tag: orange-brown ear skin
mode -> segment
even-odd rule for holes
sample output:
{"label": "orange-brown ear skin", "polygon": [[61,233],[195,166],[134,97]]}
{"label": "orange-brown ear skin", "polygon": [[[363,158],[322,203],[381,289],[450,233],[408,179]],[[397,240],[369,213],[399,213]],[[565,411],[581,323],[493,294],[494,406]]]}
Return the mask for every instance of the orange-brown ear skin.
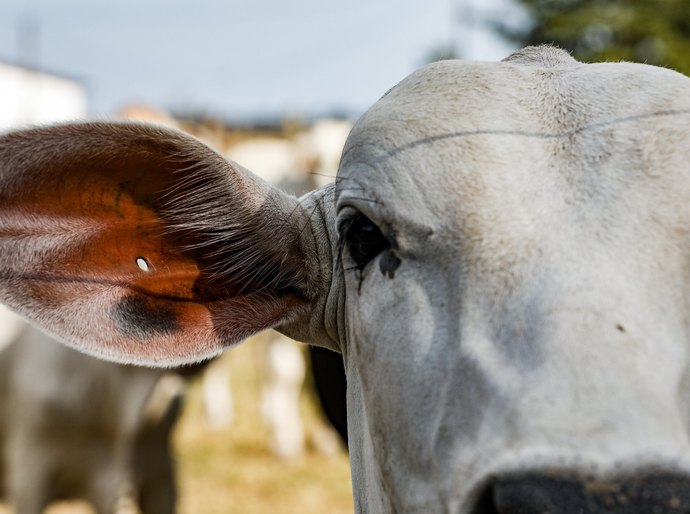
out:
{"label": "orange-brown ear skin", "polygon": [[208,357],[254,333],[293,317],[307,302],[300,286],[299,238],[288,219],[299,211],[296,200],[276,193],[258,179],[235,167],[198,142],[177,132],[128,124],[75,124],[36,129],[0,137],[0,300],[87,352],[122,361],[152,364],[175,365]]}

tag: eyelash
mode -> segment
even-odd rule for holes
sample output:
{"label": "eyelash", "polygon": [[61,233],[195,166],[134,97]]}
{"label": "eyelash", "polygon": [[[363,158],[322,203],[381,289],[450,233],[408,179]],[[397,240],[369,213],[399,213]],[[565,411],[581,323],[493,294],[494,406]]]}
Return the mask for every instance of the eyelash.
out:
{"label": "eyelash", "polygon": [[357,213],[345,222],[341,228],[341,246],[347,248],[351,259],[355,262],[356,268],[361,270],[365,268],[368,263],[381,253],[391,247],[390,243],[376,224],[361,213]]}

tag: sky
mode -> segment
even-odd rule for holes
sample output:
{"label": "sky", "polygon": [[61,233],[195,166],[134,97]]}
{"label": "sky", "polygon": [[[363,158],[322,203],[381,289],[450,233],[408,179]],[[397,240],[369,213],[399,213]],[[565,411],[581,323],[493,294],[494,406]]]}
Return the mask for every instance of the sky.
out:
{"label": "sky", "polygon": [[302,116],[341,111],[357,116],[405,76],[423,64],[432,50],[452,44],[463,57],[481,60],[499,60],[513,49],[486,29],[484,19],[520,16],[509,0],[349,0],[345,2],[317,0],[0,0],[0,59],[12,62],[19,57],[47,70],[78,78],[87,86],[91,115],[113,115],[124,103],[139,102],[171,110],[247,119],[279,115]]}

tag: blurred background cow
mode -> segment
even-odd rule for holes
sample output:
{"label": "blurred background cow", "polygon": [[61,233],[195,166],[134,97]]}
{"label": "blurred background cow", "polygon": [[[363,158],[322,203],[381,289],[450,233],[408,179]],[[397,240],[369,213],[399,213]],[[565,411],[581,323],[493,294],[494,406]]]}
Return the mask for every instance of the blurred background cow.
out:
{"label": "blurred background cow", "polygon": [[39,514],[53,501],[66,498],[78,498],[89,502],[100,513],[173,514],[175,505],[176,491],[170,441],[171,430],[180,413],[184,383],[178,374],[164,370],[119,365],[97,360],[77,352],[56,341],[0,306],[0,469],[5,497],[16,506],[18,514]]}

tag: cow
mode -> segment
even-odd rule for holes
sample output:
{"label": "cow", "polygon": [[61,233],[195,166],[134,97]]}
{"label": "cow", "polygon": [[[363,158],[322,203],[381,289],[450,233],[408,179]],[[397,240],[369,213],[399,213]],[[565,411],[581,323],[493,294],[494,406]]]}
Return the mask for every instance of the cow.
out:
{"label": "cow", "polygon": [[80,350],[117,361],[166,367],[206,359],[263,328],[274,327],[295,339],[342,352],[347,376],[348,438],[357,512],[458,512],[464,514],[561,513],[690,513],[690,387],[687,302],[690,283],[690,79],[670,70],[632,63],[584,64],[552,47],[529,47],[499,62],[443,61],[423,67],[392,88],[355,123],[343,152],[336,184],[294,199],[181,133],[137,125],[102,123],[60,125],[7,134],[0,138],[0,299]]}
{"label": "cow", "polygon": [[170,439],[170,433],[179,415],[184,387],[182,378],[165,370],[120,365],[94,359],[67,347],[16,317],[0,305],[2,348],[0,355],[0,490],[15,507],[18,514],[40,514],[53,501],[64,499],[81,499],[87,501],[100,513],[172,514],[175,510],[176,489]]}

